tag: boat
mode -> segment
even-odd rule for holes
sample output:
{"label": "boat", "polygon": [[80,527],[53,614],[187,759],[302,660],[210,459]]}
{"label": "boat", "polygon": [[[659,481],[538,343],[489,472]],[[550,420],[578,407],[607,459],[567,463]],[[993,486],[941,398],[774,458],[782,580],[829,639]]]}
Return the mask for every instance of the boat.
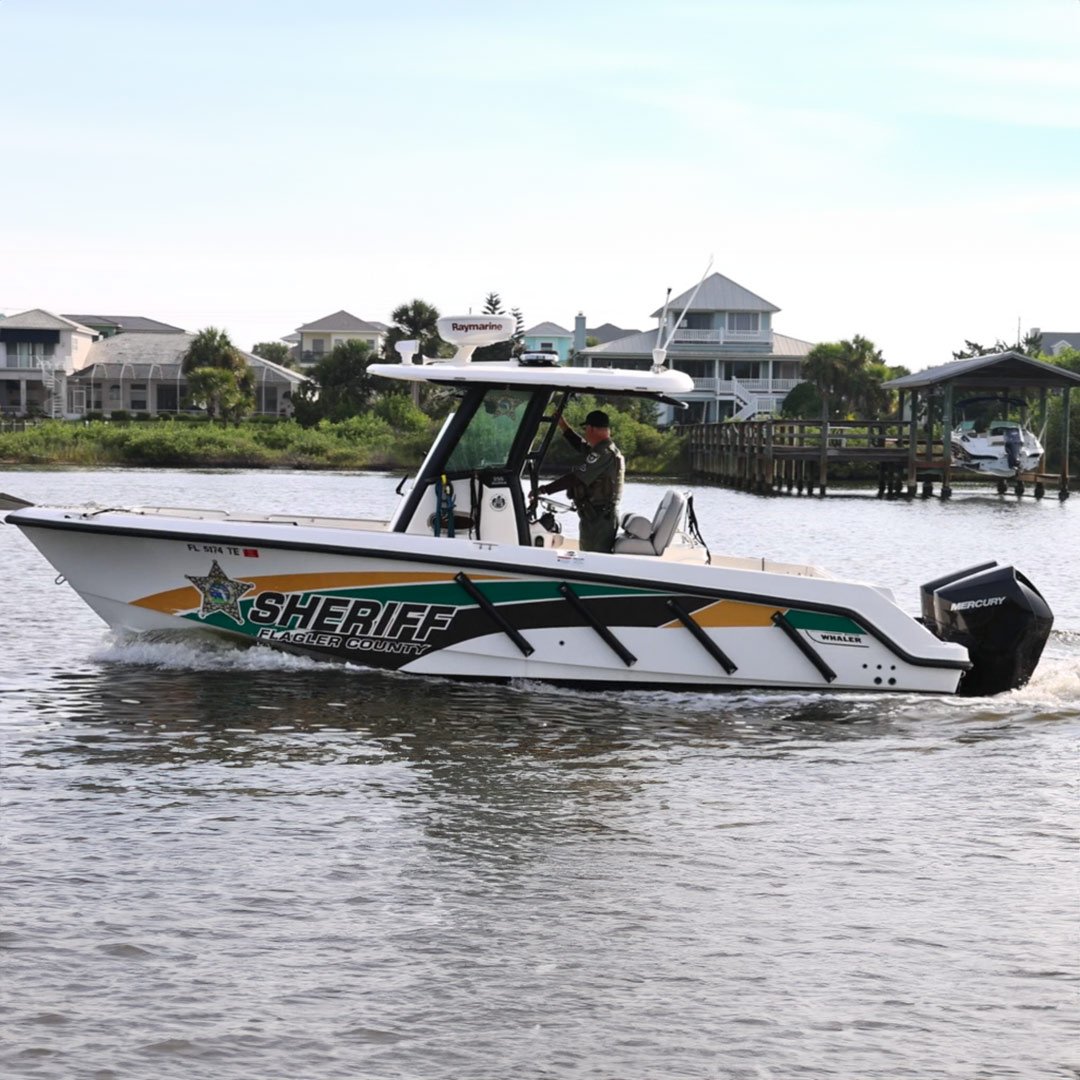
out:
{"label": "boat", "polygon": [[[1038,469],[1044,454],[1044,448],[1039,438],[1030,430],[1013,419],[962,418],[952,429],[950,440],[953,465],[966,470],[1003,479],[1017,478]],[[979,397],[956,403],[962,414],[966,408],[983,406],[990,402],[1011,404],[1026,408],[1026,402],[1009,398]]]}
{"label": "boat", "polygon": [[1022,686],[1034,671],[1054,618],[1043,596],[1020,571],[988,561],[923,585],[920,619],[907,614],[885,587],[839,578],[816,567],[711,552],[696,525],[691,492],[671,487],[654,507],[624,515],[613,552],[582,551],[560,527],[557,501],[536,494],[566,404],[576,395],[648,398],[674,410],[693,386],[689,376],[666,365],[666,350],[658,345],[650,371],[563,366],[544,356],[494,362],[472,361],[474,348],[509,338],[514,322],[499,315],[440,319],[440,334],[458,347],[450,361],[421,359],[415,342],[399,343],[400,363],[373,363],[369,371],[385,379],[440,387],[458,397],[415,476],[399,485],[397,508],[388,520],[163,507],[43,507],[12,499],[4,521],[19,528],[75,591],[114,630],[131,634],[209,632],[240,642],[410,674],[495,681],[530,680],[592,688],[665,688],[683,691],[763,689],[991,694]]}

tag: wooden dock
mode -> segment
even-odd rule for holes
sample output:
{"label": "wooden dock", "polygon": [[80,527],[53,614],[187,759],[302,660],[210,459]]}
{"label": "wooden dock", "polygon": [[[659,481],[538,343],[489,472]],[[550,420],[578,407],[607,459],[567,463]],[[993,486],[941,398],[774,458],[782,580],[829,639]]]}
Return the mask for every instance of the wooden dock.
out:
{"label": "wooden dock", "polygon": [[855,420],[824,424],[821,420],[762,420],[694,425],[682,429],[687,436],[692,473],[738,489],[766,494],[775,493],[823,495],[829,490],[831,469],[833,479],[853,465],[861,465],[860,476],[877,477],[879,498],[932,496],[937,482],[941,499],[952,496],[952,483],[958,472],[967,481],[989,484],[1002,494],[1012,491],[1017,497],[1027,493],[1041,499],[1049,488],[1056,488],[1060,499],[1068,498],[1068,476],[1037,471],[1008,480],[956,470],[940,438],[929,437],[908,420]]}

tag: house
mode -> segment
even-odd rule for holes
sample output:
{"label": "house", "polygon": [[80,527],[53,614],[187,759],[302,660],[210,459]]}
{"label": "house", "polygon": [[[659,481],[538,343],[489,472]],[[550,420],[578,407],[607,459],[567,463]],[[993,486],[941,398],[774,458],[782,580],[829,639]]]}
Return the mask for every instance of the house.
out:
{"label": "house", "polygon": [[352,340],[365,341],[375,353],[380,350],[388,327],[381,322],[367,321],[342,310],[297,328],[296,336],[290,335],[283,340],[295,341],[290,355],[303,367],[309,367],[319,361],[337,345]]}
{"label": "house", "polygon": [[1041,331],[1037,328],[1033,328],[1031,334],[1036,335],[1041,334],[1041,350],[1044,355],[1057,356],[1069,348],[1080,351],[1080,332],[1069,332]]}
{"label": "house", "polygon": [[[181,369],[182,358],[195,335],[156,320],[133,316],[59,315],[43,309],[34,309],[0,320],[0,414],[78,418],[90,411],[106,413],[121,411],[153,415],[189,411],[185,403],[187,388]],[[303,375],[247,353],[241,353],[256,375],[256,414],[285,415],[291,414],[291,394],[303,380]]]}
{"label": "house", "polygon": [[553,322],[542,322],[524,331],[524,347],[526,352],[537,352],[558,353],[559,363],[565,363],[570,357],[574,341],[573,333]]}
{"label": "house", "polygon": [[636,329],[624,329],[609,323],[605,323],[598,327],[585,329],[585,339],[594,339],[597,344],[605,344],[612,341],[638,334],[640,331]]}
{"label": "house", "polygon": [[[151,415],[196,411],[186,404],[187,387],[182,368],[183,357],[196,335],[188,332],[129,331],[99,339],[90,349],[87,364],[68,378],[69,414],[80,415],[90,412],[108,414],[115,411]],[[255,376],[255,401],[253,415],[287,416],[292,414],[291,395],[304,380],[303,374],[241,350],[241,354]]]}
{"label": "house", "polygon": [[525,352],[554,352],[558,354],[560,363],[566,363],[576,354],[584,350],[589,339],[600,344],[637,334],[637,330],[622,329],[610,323],[591,329],[586,327],[584,314],[580,312],[576,315],[573,333],[553,322],[540,323],[524,332]]}
{"label": "house", "polygon": [[788,392],[801,381],[801,364],[814,343],[775,333],[771,317],[781,309],[717,272],[704,280],[696,290],[689,289],[652,314],[659,321],[657,330],[632,334],[580,350],[575,364],[646,369],[653,364],[652,350],[670,339],[666,360],[673,368],[687,373],[694,379],[694,390],[684,397],[690,407],[679,419],[691,423],[720,421],[730,417],[742,418],[778,410]]}
{"label": "house", "polygon": [[64,318],[72,320],[95,331],[101,337],[109,337],[122,332],[163,333],[184,333],[183,329],[148,318],[137,316],[112,316],[64,314]]}
{"label": "house", "polygon": [[95,330],[71,318],[41,309],[33,309],[0,320],[0,414],[17,415],[37,414],[58,417],[65,415],[66,380],[75,370],[84,366],[92,346],[99,336]]}

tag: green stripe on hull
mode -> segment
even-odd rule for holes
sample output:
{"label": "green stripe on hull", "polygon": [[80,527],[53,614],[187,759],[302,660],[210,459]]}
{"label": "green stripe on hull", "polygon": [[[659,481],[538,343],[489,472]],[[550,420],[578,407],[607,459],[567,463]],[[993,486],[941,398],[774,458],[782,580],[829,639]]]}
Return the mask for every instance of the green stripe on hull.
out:
{"label": "green stripe on hull", "polygon": [[846,617],[817,612],[803,611],[795,609],[789,609],[786,614],[788,621],[798,629],[850,634],[865,634],[864,629],[852,620]]}
{"label": "green stripe on hull", "polygon": [[[370,597],[381,601],[451,604],[466,607],[475,605],[475,601],[454,581],[437,583],[426,583],[413,585],[369,586],[346,589],[312,590],[311,595],[334,596],[349,599]],[[479,580],[472,583],[495,604],[561,599],[559,588],[560,582],[552,580],[531,580],[487,581]],[[622,596],[655,595],[657,591],[632,587],[584,584],[575,585],[575,592],[582,596]]]}

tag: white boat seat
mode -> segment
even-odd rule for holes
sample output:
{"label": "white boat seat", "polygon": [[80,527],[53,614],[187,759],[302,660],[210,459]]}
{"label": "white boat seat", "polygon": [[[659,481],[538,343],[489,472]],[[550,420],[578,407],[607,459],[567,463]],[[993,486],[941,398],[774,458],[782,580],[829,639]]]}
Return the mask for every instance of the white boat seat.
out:
{"label": "white boat seat", "polygon": [[685,495],[675,489],[669,489],[665,494],[652,521],[640,514],[630,513],[624,515],[621,522],[622,532],[616,539],[613,549],[615,553],[661,556],[671,542],[685,514],[687,503]]}

